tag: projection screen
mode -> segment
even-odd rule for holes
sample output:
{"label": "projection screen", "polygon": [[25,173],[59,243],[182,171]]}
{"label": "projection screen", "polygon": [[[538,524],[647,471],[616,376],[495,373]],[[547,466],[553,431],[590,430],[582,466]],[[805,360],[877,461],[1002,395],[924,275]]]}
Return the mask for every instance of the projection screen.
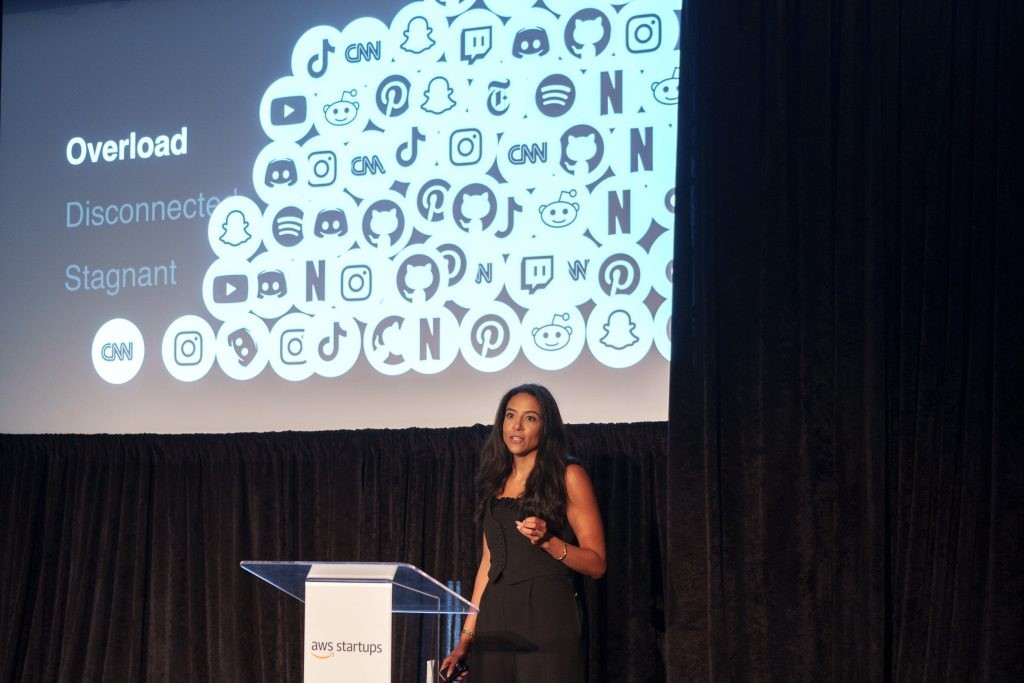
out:
{"label": "projection screen", "polygon": [[552,388],[569,422],[663,421],[667,415],[680,33],[680,3],[649,0],[625,2],[434,0],[374,3],[132,0],[127,2],[76,2],[34,11],[31,3],[4,3],[0,137],[0,277],[4,313],[0,429],[4,432],[212,432],[463,425],[491,421],[498,395],[511,385],[534,380]]}

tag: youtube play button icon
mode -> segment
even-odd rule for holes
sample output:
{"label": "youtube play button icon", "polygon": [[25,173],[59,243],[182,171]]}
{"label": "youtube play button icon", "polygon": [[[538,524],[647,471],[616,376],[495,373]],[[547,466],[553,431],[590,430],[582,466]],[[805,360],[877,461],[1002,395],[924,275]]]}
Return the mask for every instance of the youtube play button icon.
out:
{"label": "youtube play button icon", "polygon": [[247,301],[248,295],[248,280],[245,274],[228,274],[218,276],[214,278],[212,287],[213,301],[219,304],[228,304],[243,303]]}
{"label": "youtube play button icon", "polygon": [[271,102],[270,107],[270,119],[272,124],[277,126],[300,124],[306,121],[306,101],[304,96],[297,95],[274,98]]}

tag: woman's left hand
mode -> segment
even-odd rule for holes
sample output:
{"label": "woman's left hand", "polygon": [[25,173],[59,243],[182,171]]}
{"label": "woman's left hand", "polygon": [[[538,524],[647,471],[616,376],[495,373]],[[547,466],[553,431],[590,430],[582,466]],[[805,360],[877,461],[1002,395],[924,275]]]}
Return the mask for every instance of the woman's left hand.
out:
{"label": "woman's left hand", "polygon": [[529,539],[533,545],[539,544],[544,542],[548,536],[548,532],[547,525],[545,520],[537,517],[528,517],[523,520],[515,522],[518,531]]}

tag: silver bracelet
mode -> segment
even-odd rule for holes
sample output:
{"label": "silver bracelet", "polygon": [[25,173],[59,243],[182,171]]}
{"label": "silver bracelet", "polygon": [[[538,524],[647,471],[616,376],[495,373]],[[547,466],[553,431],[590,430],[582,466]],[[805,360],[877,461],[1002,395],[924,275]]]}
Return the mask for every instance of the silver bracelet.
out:
{"label": "silver bracelet", "polygon": [[562,555],[556,558],[554,558],[558,561],[564,561],[565,557],[567,556],[568,548],[567,544],[563,542],[563,551]]}

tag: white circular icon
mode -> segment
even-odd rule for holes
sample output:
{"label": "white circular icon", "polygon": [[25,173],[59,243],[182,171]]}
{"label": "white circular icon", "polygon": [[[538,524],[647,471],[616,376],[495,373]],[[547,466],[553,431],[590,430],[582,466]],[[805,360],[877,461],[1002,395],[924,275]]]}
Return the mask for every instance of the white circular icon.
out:
{"label": "white circular icon", "polygon": [[169,374],[179,381],[190,382],[200,379],[206,375],[216,359],[215,344],[216,335],[208,322],[197,315],[187,315],[178,318],[169,325],[163,337],[161,349],[162,360]]}
{"label": "white circular icon", "polygon": [[412,362],[408,355],[408,342],[405,336],[412,327],[412,310],[408,307],[404,307],[394,312],[388,311],[380,312],[367,320],[363,335],[363,346],[367,360],[373,368],[382,374],[390,376],[400,375],[411,369]]}
{"label": "white circular icon", "polygon": [[411,364],[413,370],[421,374],[435,374],[448,368],[458,355],[459,346],[458,339],[459,324],[453,313],[440,304],[432,305],[411,305],[411,311],[402,327],[405,346],[404,354]]}
{"label": "white circular icon", "polygon": [[536,366],[545,370],[559,370],[572,364],[580,354],[586,342],[586,325],[578,309],[574,307],[541,306],[527,311],[522,323],[522,346],[524,355]]}
{"label": "white circular icon", "polygon": [[216,342],[216,354],[218,362],[225,375],[236,380],[249,380],[259,375],[268,363],[269,353],[269,334],[265,322],[251,313],[225,322],[218,331]]}
{"label": "white circular icon", "polygon": [[93,364],[96,371],[103,380],[112,384],[123,384],[134,378],[141,367],[144,357],[144,340],[138,327],[132,322],[122,318],[117,318],[106,322],[99,329],[93,339],[91,353]]}
{"label": "white circular icon", "polygon": [[497,372],[509,366],[518,354],[521,347],[521,327],[519,319],[514,310],[506,304],[495,301],[489,304],[476,306],[469,311],[463,319],[460,331],[460,346],[463,357],[470,366],[482,372]]}
{"label": "white circular icon", "polygon": [[629,299],[622,301],[607,301],[596,305],[591,312],[587,324],[588,347],[595,358],[605,366],[613,368],[623,368],[632,366],[639,362],[649,351],[654,333],[651,314],[642,300]]}
{"label": "white circular icon", "polygon": [[261,228],[263,224],[263,214],[254,201],[245,196],[233,195],[220,202],[211,214],[208,225],[208,238],[212,249],[218,257],[227,258],[247,259],[257,252],[263,241]]}
{"label": "white circular icon", "polygon": [[316,374],[329,378],[338,377],[349,371],[355,364],[362,346],[362,335],[354,319],[337,311],[332,310],[319,313],[313,317],[309,324],[307,337],[310,347],[308,353]]}
{"label": "white circular icon", "polygon": [[314,373],[315,368],[313,360],[316,344],[310,331],[311,317],[302,313],[290,313],[280,318],[273,327],[270,333],[268,343],[268,358],[271,366],[277,375],[288,381],[303,381]]}

